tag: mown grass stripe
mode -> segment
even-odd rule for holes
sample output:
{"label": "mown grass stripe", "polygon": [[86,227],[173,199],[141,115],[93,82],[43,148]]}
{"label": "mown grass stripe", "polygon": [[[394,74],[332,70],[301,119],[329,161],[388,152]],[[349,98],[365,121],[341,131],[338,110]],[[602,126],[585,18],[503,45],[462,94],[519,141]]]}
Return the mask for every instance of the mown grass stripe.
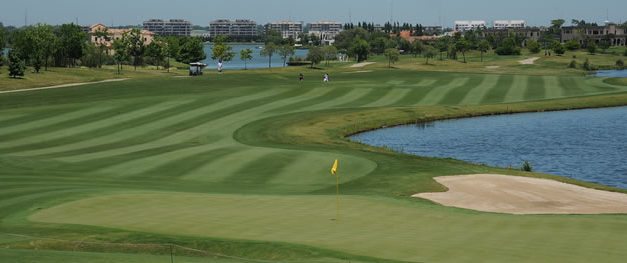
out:
{"label": "mown grass stripe", "polygon": [[443,86],[440,86],[433,89],[428,93],[422,99],[419,104],[422,105],[433,105],[439,102],[445,97],[447,93],[456,88],[465,85],[470,79],[466,77],[456,77],[449,83]]}
{"label": "mown grass stripe", "polygon": [[547,99],[562,97],[563,95],[563,89],[559,83],[558,77],[552,76],[543,76],[544,85],[545,85],[546,98],[549,98]]}
{"label": "mown grass stripe", "polygon": [[240,147],[242,148],[235,149],[217,158],[198,167],[191,173],[184,175],[182,179],[207,182],[222,182],[227,180],[227,178],[233,175],[242,167],[247,165],[259,156],[262,156],[279,151],[275,149],[251,147]]}
{"label": "mown grass stripe", "polygon": [[559,81],[559,85],[562,87],[563,93],[566,97],[574,96],[578,96],[583,94],[586,92],[580,87],[580,83],[573,77],[567,76],[569,77],[559,77],[558,79]]}
{"label": "mown grass stripe", "polygon": [[526,94],[528,86],[528,76],[516,75],[515,75],[513,79],[513,84],[506,94],[504,100],[506,102],[513,102],[520,101],[524,100],[524,95]]}
{"label": "mown grass stripe", "polygon": [[158,177],[177,178],[189,176],[190,174],[194,174],[194,171],[203,166],[214,161],[220,157],[233,152],[236,151],[237,147],[229,147],[225,148],[220,148],[212,149],[196,154],[178,159],[169,160],[161,165],[153,168],[138,175],[138,177],[147,177],[151,178]]}
{"label": "mown grass stripe", "polygon": [[172,125],[204,115],[232,105],[240,102],[276,95],[275,91],[266,91],[236,98],[228,99],[224,100],[219,98],[213,99],[202,98],[188,104],[184,104],[180,106],[160,112],[156,112],[150,116],[128,123],[108,129],[100,133],[74,139],[73,142],[63,142],[59,145],[55,145],[51,147],[41,148],[17,153],[17,155],[24,156],[34,156],[57,157],[84,153],[91,150],[115,147],[115,145],[129,145],[121,142],[132,140],[145,140],[155,135],[159,135],[170,129],[176,129]]}
{"label": "mown grass stripe", "polygon": [[[202,119],[196,118],[183,123],[184,125],[180,123],[171,128],[175,131],[166,134],[165,136],[158,136],[140,142],[134,141],[132,145],[126,145],[112,149],[108,148],[101,151],[57,158],[57,160],[72,162],[79,162],[108,157],[167,145],[198,140],[202,143],[206,138],[212,142],[217,137],[230,139],[230,135],[232,131],[225,128],[228,125],[241,125],[242,120],[247,120],[268,110],[278,107],[284,106],[294,101],[305,100],[317,95],[323,94],[328,91],[325,89],[299,90],[287,91],[279,95],[247,102],[212,113],[206,116]],[[213,130],[213,133],[207,134],[207,130]]]}
{"label": "mown grass stripe", "polygon": [[514,77],[510,75],[502,75],[499,79],[496,85],[485,94],[481,101],[481,104],[500,103],[504,101],[505,97],[509,90],[512,86],[514,79]]}
{"label": "mown grass stripe", "polygon": [[232,175],[227,178],[228,181],[237,183],[248,184],[264,184],[280,174],[284,168],[288,166],[300,157],[301,153],[292,151],[281,151],[267,154],[262,156],[252,157],[256,159],[243,166]]}
{"label": "mown grass stripe", "polygon": [[425,86],[420,86],[411,88],[411,91],[401,100],[396,103],[399,105],[415,105],[419,103],[427,94],[437,87],[446,85],[454,79],[438,79],[437,81],[433,81],[427,80],[424,81]]}
{"label": "mown grass stripe", "polygon": [[532,76],[534,77],[529,77],[528,87],[525,94],[524,99],[527,100],[537,100],[544,99],[548,96],[546,96],[546,91],[545,87],[544,78],[542,77]]}
{"label": "mown grass stripe", "polygon": [[368,88],[352,88],[351,91],[345,94],[340,97],[327,101],[308,107],[301,109],[301,111],[309,111],[322,110],[337,107],[340,105],[344,105],[353,101],[366,94],[372,90]]}
{"label": "mown grass stripe", "polygon": [[390,88],[386,94],[377,100],[365,105],[362,106],[365,107],[378,107],[392,105],[402,100],[411,90],[412,89],[404,88]]}
{"label": "mown grass stripe", "polygon": [[150,114],[161,109],[173,107],[188,101],[175,101],[171,102],[152,103],[150,106],[145,107],[141,106],[133,110],[125,112],[118,112],[118,113],[103,119],[97,119],[87,123],[72,127],[68,127],[55,131],[10,141],[0,144],[3,148],[28,145],[59,139],[66,137],[70,138],[79,134],[104,129],[115,124],[137,119]]}
{"label": "mown grass stripe", "polygon": [[477,76],[473,76],[464,84],[449,90],[445,95],[438,103],[444,105],[456,105],[460,103],[472,90],[479,86],[482,81],[483,81],[483,77]]}
{"label": "mown grass stripe", "polygon": [[110,110],[114,107],[110,106],[102,106],[100,107],[91,107],[68,112],[58,115],[47,118],[29,122],[19,124],[11,126],[4,126],[0,131],[0,135],[10,136],[11,133],[16,133],[26,131],[30,131],[32,134],[34,129],[39,129],[45,132],[46,131],[50,131],[54,127],[48,127],[59,123],[61,127],[68,126],[63,123],[69,123],[76,122],[73,120],[78,119]]}
{"label": "mown grass stripe", "polygon": [[352,89],[326,88],[314,88],[323,91],[324,91],[322,95],[316,96],[315,95],[308,99],[302,100],[297,101],[280,107],[273,108],[265,112],[270,114],[282,112],[289,112],[295,110],[313,106],[324,102],[333,100],[338,98],[350,92]]}
{"label": "mown grass stripe", "polygon": [[470,91],[463,99],[459,104],[466,105],[474,105],[479,104],[489,91],[497,85],[500,75],[485,75],[481,83]]}

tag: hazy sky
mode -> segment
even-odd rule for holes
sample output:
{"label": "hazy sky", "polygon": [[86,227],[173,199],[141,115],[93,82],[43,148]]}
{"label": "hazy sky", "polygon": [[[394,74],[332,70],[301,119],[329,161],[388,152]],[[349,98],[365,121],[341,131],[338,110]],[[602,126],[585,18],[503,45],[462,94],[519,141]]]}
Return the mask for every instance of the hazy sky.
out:
{"label": "hazy sky", "polygon": [[451,26],[454,20],[469,20],[474,19],[491,21],[495,19],[525,19],[531,25],[545,25],[553,18],[560,17],[569,21],[573,18],[596,22],[603,22],[608,14],[611,21],[620,22],[627,20],[627,0],[604,0],[594,1],[572,0],[384,0],[184,0],[107,0],[103,1],[89,0],[0,0],[0,21],[7,25],[24,25],[26,15],[29,24],[38,23],[59,24],[78,20],[79,24],[101,23],[118,25],[139,24],[148,18],[181,18],[189,20],[194,24],[205,26],[213,19],[224,18],[249,18],[261,23],[288,19],[307,22],[322,20],[334,20],[348,23],[350,14],[353,22],[362,21],[371,21],[377,23],[384,23],[392,17],[396,21],[404,21],[429,25],[436,25],[441,23],[445,26]]}

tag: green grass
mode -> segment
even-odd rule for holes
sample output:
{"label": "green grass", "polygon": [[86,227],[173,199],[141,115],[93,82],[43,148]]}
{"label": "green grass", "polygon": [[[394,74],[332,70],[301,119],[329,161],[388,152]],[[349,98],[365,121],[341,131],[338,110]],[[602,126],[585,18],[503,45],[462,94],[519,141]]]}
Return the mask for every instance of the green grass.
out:
{"label": "green grass", "polygon": [[[421,66],[408,56],[396,65],[399,69],[387,69],[380,58],[373,58],[377,63],[361,69],[347,68],[345,64],[333,63],[328,69],[333,81],[325,85],[318,77],[324,72],[305,68],[267,69],[209,74],[196,78],[174,78],[167,75],[146,73],[127,81],[41,91],[0,94],[0,234],[0,254],[20,262],[39,261],[47,262],[92,260],[151,262],[169,259],[163,249],[144,248],[138,244],[176,244],[203,252],[179,251],[189,262],[202,261],[204,255],[224,255],[255,260],[301,262],[371,262],[422,261],[435,262],[518,261],[621,262],[625,257],[627,217],[620,215],[588,216],[519,216],[485,213],[444,207],[407,196],[419,192],[446,190],[432,179],[436,176],[475,173],[493,173],[545,177],[607,190],[619,190],[553,176],[487,167],[454,160],[414,157],[350,142],[343,136],[359,131],[403,123],[489,114],[627,105],[627,87],[614,80],[595,79],[572,71],[557,74],[559,66],[546,66],[540,61],[537,67],[519,66],[517,61],[528,56],[505,58],[488,55],[483,65],[470,54],[469,65],[453,61],[435,62],[436,66]],[[331,221],[335,213],[335,181],[328,172],[333,159],[341,159],[341,221]],[[485,69],[486,62],[501,65],[501,71]],[[302,84],[295,80],[299,71],[307,76]],[[75,241],[87,241],[88,245],[77,246]],[[23,240],[11,234],[30,236]]]}

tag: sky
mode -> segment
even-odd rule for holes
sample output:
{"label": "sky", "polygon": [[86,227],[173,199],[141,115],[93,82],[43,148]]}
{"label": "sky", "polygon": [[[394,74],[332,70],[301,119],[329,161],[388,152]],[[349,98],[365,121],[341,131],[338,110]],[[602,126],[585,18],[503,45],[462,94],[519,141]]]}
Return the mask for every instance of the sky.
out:
{"label": "sky", "polygon": [[324,20],[332,20],[342,22],[354,22],[365,21],[383,24],[387,21],[409,22],[413,24],[453,26],[453,20],[485,20],[489,22],[498,19],[523,19],[533,26],[547,25],[551,19],[562,18],[569,22],[573,18],[602,23],[608,17],[611,22],[622,22],[627,20],[627,0],[602,0],[597,1],[569,0],[390,0],[184,0],[107,0],[103,1],[89,0],[3,0],[0,4],[0,20],[3,24],[19,26],[38,23],[59,24],[78,21],[82,26],[100,23],[117,26],[122,25],[137,25],[150,18],[158,18],[165,19],[180,18],[188,20],[196,25],[207,26],[211,20],[222,18],[232,19],[243,18],[255,20],[260,24],[280,20],[291,20],[309,22]]}

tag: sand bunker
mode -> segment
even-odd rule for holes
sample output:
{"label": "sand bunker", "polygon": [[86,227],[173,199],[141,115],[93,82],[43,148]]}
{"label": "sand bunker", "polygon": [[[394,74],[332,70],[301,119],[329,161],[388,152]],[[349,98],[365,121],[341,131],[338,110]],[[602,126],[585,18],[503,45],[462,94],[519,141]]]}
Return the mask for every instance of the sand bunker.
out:
{"label": "sand bunker", "polygon": [[520,64],[525,65],[532,65],[536,62],[535,61],[539,59],[539,57],[533,57],[531,58],[519,61]]}
{"label": "sand bunker", "polygon": [[501,67],[499,66],[487,66],[484,68],[489,69],[497,69]]}
{"label": "sand bunker", "polygon": [[99,81],[89,82],[73,83],[57,85],[53,86],[43,87],[25,89],[21,89],[5,91],[0,91],[0,94],[7,93],[12,93],[23,92],[41,90],[52,89],[70,87],[81,86],[83,85],[94,84],[112,82],[116,82],[121,81],[128,80],[128,78],[121,78],[119,79],[110,79]]}
{"label": "sand bunker", "polygon": [[492,212],[516,214],[592,214],[627,213],[627,194],[596,190],[546,179],[530,178],[526,177],[482,174],[474,175],[452,176],[437,177],[435,180],[449,188],[449,191],[440,193],[421,193],[413,196],[427,199],[443,205],[488,212]]}
{"label": "sand bunker", "polygon": [[368,65],[374,64],[376,62],[363,62],[361,63],[357,63],[350,66],[350,68],[360,68],[364,67]]}

